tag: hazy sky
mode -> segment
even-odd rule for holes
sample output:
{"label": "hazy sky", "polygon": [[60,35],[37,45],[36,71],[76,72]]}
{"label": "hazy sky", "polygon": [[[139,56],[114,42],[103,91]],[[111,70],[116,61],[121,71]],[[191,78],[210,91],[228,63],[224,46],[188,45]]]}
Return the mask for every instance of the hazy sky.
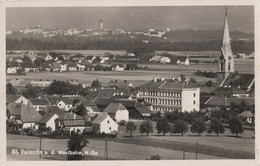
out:
{"label": "hazy sky", "polygon": [[[58,27],[64,29],[76,27],[81,29],[90,28],[98,28],[98,23],[100,18],[103,18],[104,27],[109,29],[118,28],[128,30],[144,30],[151,27],[162,29],[171,28],[172,30],[187,29],[192,29],[196,30],[200,29],[205,30],[211,30],[213,29],[222,30],[224,21],[225,10],[225,6],[209,6],[207,7],[51,7],[9,8],[6,9],[6,20],[7,30],[16,30],[20,28],[34,26],[40,24],[43,28],[54,27]],[[250,33],[254,32],[254,10],[253,6],[228,6],[228,21],[230,30],[236,30]]]}

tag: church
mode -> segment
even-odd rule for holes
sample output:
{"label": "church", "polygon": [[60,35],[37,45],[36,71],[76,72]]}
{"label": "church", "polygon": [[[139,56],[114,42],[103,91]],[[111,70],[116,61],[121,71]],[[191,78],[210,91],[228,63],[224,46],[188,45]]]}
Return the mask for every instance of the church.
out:
{"label": "church", "polygon": [[255,87],[255,78],[254,74],[243,73],[239,73],[235,71],[234,64],[234,60],[231,46],[227,15],[227,10],[225,14],[225,19],[223,33],[222,44],[219,57],[218,58],[217,75],[217,79],[218,87],[212,91],[215,95],[208,99],[205,103],[205,105],[212,106],[230,106],[231,102],[239,104],[243,101],[250,105],[254,105]]}

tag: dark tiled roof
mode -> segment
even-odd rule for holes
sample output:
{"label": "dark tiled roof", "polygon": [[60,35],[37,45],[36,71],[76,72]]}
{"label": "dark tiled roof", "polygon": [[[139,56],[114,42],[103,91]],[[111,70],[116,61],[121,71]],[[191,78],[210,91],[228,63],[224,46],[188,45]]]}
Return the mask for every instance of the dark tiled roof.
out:
{"label": "dark tiled roof", "polygon": [[11,103],[7,105],[7,109],[11,115],[21,115],[21,107],[23,107],[19,104],[17,104]]}
{"label": "dark tiled roof", "polygon": [[94,124],[99,124],[103,122],[103,120],[107,118],[108,117],[110,116],[108,115],[99,115],[99,116],[95,118],[92,122]]}
{"label": "dark tiled roof", "polygon": [[140,86],[140,89],[145,89],[156,90],[160,89],[161,90],[166,90],[168,91],[172,89],[173,90],[178,89],[176,90],[180,90],[184,88],[197,88],[197,86],[195,84],[182,82],[170,80],[171,79],[167,79],[164,81],[160,81],[154,82],[153,80],[148,82],[148,83],[145,84]]}
{"label": "dark tiled roof", "polygon": [[40,121],[37,123],[45,123],[49,121],[54,115],[58,115],[54,113],[51,113],[49,114],[44,115]]}
{"label": "dark tiled roof", "polygon": [[83,118],[76,114],[71,112],[66,112],[66,113],[58,117],[60,118],[57,119],[64,120],[82,120]]}
{"label": "dark tiled roof", "polygon": [[238,87],[239,85],[241,89],[247,89],[254,79],[255,78],[254,74],[248,74],[236,73],[232,73],[227,76],[229,77],[227,77],[222,85],[222,87],[229,86],[234,87]]}
{"label": "dark tiled roof", "polygon": [[115,113],[119,110],[128,110],[120,103],[112,103],[106,107],[104,111],[104,112],[111,113]]}
{"label": "dark tiled roof", "polygon": [[243,101],[248,105],[254,105],[255,101],[254,97],[249,97],[231,98],[222,97],[216,96],[214,96],[210,98],[205,104],[205,105],[218,106],[229,106],[232,104],[230,103],[235,103],[239,105]]}
{"label": "dark tiled roof", "polygon": [[6,95],[6,103],[12,103],[16,101],[17,99],[21,97],[22,96],[12,95]]}
{"label": "dark tiled roof", "polygon": [[28,100],[34,105],[46,105],[47,106],[51,104],[44,98],[45,99],[36,99],[32,98]]}
{"label": "dark tiled roof", "polygon": [[49,106],[44,109],[44,110],[46,113],[47,114],[53,113],[58,115],[59,116],[63,115],[64,114],[66,113],[58,107],[56,106]]}
{"label": "dark tiled roof", "polygon": [[99,97],[100,98],[96,98],[93,102],[97,105],[100,105],[105,106],[103,105],[107,106],[111,103],[114,102],[114,99],[109,98]]}
{"label": "dark tiled roof", "polygon": [[21,119],[23,123],[30,122],[37,122],[42,118],[40,114],[32,107],[28,106],[22,106],[21,113]]}

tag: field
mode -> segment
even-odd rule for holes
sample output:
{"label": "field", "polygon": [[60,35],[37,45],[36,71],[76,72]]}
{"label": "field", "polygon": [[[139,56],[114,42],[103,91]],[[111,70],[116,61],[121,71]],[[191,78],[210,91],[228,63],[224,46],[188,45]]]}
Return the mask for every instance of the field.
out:
{"label": "field", "polygon": [[[206,71],[211,71],[216,72],[217,68],[216,64],[191,65],[187,66],[183,65],[179,65],[147,64],[139,64],[140,67],[148,66],[148,70],[128,71],[94,71],[74,72],[70,72],[58,73],[52,72],[30,73],[26,73],[26,76],[7,75],[7,81],[18,78],[22,79],[37,80],[41,79],[44,80],[62,80],[64,81],[73,79],[74,81],[77,80],[81,83],[86,83],[91,84],[92,80],[98,79],[104,86],[111,80],[119,80],[123,81],[126,80],[133,83],[136,87],[152,79],[156,74],[159,78],[160,76],[171,77],[176,77],[182,74],[186,75],[187,80],[191,77],[195,77],[197,81],[203,84],[209,80],[216,81],[216,78],[211,79],[203,77],[193,75],[193,72],[196,72],[197,70]],[[235,68],[238,72],[245,73],[254,73],[254,60],[250,60],[236,59],[235,62]]]}

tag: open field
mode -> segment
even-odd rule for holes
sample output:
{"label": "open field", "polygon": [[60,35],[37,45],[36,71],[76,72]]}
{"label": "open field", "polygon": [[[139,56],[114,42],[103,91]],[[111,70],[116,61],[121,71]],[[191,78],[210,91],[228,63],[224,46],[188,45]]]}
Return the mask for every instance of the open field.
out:
{"label": "open field", "polygon": [[[181,151],[174,150],[157,147],[137,145],[126,143],[115,142],[109,140],[108,145],[109,159],[126,160],[144,160],[148,158],[153,155],[159,154],[163,160],[169,159],[174,159],[183,160],[183,152]],[[27,149],[34,150],[39,149],[39,137],[28,136],[20,135],[13,135],[7,134],[7,160],[28,160],[26,156],[20,155],[14,155],[10,154],[11,149],[18,149],[18,151],[21,149]],[[42,138],[42,150],[52,151],[53,149],[56,153],[58,149],[64,151],[67,149],[67,139],[58,140],[54,139]],[[89,152],[93,151],[98,153],[98,155],[92,157],[99,157],[101,160],[104,156],[104,140],[100,139],[89,139],[89,143],[86,148],[82,149],[85,151],[89,151]],[[211,156],[209,155],[199,154],[197,159],[221,159],[222,157]],[[185,159],[195,159],[195,153],[185,152]],[[27,157],[33,160],[37,160],[38,155],[34,155]]]}
{"label": "open field", "polygon": [[[204,83],[209,80],[216,81],[216,78],[210,79],[205,77],[195,76],[192,74],[198,70],[205,71],[212,71],[216,72],[217,68],[215,64],[191,65],[187,66],[183,65],[179,65],[147,64],[139,64],[140,67],[148,66],[149,70],[125,71],[94,71],[74,72],[70,72],[58,73],[52,72],[30,73],[26,73],[26,76],[7,75],[7,81],[17,78],[24,79],[35,80],[33,79],[52,80],[61,80],[65,81],[68,79],[78,80],[81,84],[82,82],[90,84],[93,80],[98,79],[104,86],[111,80],[119,80],[123,81],[126,80],[132,82],[136,87],[152,79],[154,75],[161,76],[170,77],[174,76],[178,76],[182,74],[186,75],[186,78],[194,77],[198,82]],[[246,59],[248,60],[239,59],[235,59],[235,69],[242,73],[254,73],[254,60]]]}

